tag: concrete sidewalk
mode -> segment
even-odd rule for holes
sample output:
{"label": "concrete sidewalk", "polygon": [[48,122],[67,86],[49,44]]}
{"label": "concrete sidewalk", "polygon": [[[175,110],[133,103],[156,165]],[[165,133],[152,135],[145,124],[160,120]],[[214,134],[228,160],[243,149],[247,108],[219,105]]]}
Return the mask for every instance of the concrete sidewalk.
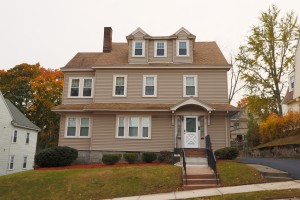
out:
{"label": "concrete sidewalk", "polygon": [[204,189],[185,191],[181,191],[168,193],[156,194],[137,196],[117,198],[113,198],[113,200],[160,200],[179,199],[196,198],[201,197],[205,197],[221,195],[226,194],[240,193],[260,191],[267,190],[273,190],[296,189],[300,189],[300,180],[295,180],[293,181],[282,182],[266,183],[249,185],[245,185],[229,187],[222,187],[216,188]]}

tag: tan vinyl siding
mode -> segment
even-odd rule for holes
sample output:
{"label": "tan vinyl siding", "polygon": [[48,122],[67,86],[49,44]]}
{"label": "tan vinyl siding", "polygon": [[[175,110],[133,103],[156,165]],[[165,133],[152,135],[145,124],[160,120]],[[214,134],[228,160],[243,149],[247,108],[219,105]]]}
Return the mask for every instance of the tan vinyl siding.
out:
{"label": "tan vinyl siding", "polygon": [[[210,120],[210,126],[209,124],[207,133],[210,135],[213,149],[216,150],[222,148],[226,146],[226,127],[225,118],[225,114],[223,115],[211,115]],[[229,135],[229,130],[228,133]]]}
{"label": "tan vinyl siding", "polygon": [[96,114],[93,119],[94,119],[93,135],[92,144],[92,150],[117,151],[149,151],[158,152],[164,150],[173,151],[174,145],[174,126],[171,125],[171,115],[164,115],[158,114],[152,115],[152,124],[151,139],[129,139],[117,138],[115,137],[116,123],[116,115],[114,114],[101,115]]}
{"label": "tan vinyl siding", "polygon": [[[65,72],[64,75],[64,84],[62,98],[62,104],[78,104],[89,103],[93,102],[93,98],[68,98],[69,90],[69,79],[73,77],[79,78],[82,77],[93,77],[95,76],[95,72]],[[94,79],[94,85],[95,87],[95,82],[96,80]]]}
{"label": "tan vinyl siding", "polygon": [[[68,146],[74,148],[78,150],[90,150],[90,138],[66,138],[64,137],[66,125],[66,116],[64,115],[61,116],[60,124],[59,141],[58,145],[61,146]],[[72,114],[72,116],[80,117],[81,115],[79,114]],[[86,116],[87,115],[82,115],[82,116]]]}
{"label": "tan vinyl siding", "polygon": [[[138,70],[118,70],[117,72],[112,70],[102,70],[96,72],[96,85],[95,102],[133,102],[154,103],[176,103],[184,99],[183,94],[183,75],[198,75],[198,99],[212,103],[228,103],[227,94],[227,72],[224,70],[172,70],[170,73],[170,70],[146,70],[142,71]],[[143,75],[148,75],[157,75],[157,97],[142,97],[143,85]],[[113,75],[127,75],[127,97],[112,97],[113,85]]]}

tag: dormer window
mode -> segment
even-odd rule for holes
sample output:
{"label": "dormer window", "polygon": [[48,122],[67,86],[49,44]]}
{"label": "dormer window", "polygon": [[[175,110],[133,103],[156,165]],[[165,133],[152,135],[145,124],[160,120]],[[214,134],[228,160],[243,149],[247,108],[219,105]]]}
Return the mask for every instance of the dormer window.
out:
{"label": "dormer window", "polygon": [[155,44],[155,48],[154,53],[155,51],[155,57],[166,57],[167,51],[167,42],[165,41],[156,41]]}
{"label": "dormer window", "polygon": [[292,92],[294,90],[295,78],[296,77],[292,76],[290,78],[290,86]]}
{"label": "dormer window", "polygon": [[177,43],[177,56],[189,56],[189,41],[187,40],[178,40]]}
{"label": "dormer window", "polygon": [[144,57],[145,53],[144,54],[145,48],[145,42],[143,41],[133,41],[133,56],[136,57]]}

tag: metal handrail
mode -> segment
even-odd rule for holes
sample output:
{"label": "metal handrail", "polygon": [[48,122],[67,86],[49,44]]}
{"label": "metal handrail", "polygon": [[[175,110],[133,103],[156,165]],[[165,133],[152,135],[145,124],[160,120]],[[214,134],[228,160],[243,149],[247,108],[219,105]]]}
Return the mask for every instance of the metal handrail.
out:
{"label": "metal handrail", "polygon": [[187,172],[186,167],[186,162],[185,157],[185,153],[184,149],[182,149],[183,161],[183,165],[185,176],[186,184],[187,186],[187,175],[186,170]]}
{"label": "metal handrail", "polygon": [[217,183],[218,184],[219,184],[217,170],[216,163],[216,159],[214,153],[212,149],[212,145],[211,142],[210,137],[208,134],[205,138],[206,144],[206,150],[207,154],[208,166],[214,171]]}

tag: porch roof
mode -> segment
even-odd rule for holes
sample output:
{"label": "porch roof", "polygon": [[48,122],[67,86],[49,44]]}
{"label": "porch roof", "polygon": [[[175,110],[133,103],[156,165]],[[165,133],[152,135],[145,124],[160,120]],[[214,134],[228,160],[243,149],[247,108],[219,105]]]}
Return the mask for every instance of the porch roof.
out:
{"label": "porch roof", "polygon": [[194,101],[192,100],[188,101],[186,100],[177,104],[157,104],[135,103],[102,103],[80,104],[65,104],[59,105],[53,108],[52,110],[56,112],[66,112],[70,111],[71,112],[94,111],[174,111],[179,108],[185,105],[198,105],[204,108],[208,111],[237,111],[239,110],[235,107],[229,104],[206,104],[202,102],[199,101],[198,104]]}

